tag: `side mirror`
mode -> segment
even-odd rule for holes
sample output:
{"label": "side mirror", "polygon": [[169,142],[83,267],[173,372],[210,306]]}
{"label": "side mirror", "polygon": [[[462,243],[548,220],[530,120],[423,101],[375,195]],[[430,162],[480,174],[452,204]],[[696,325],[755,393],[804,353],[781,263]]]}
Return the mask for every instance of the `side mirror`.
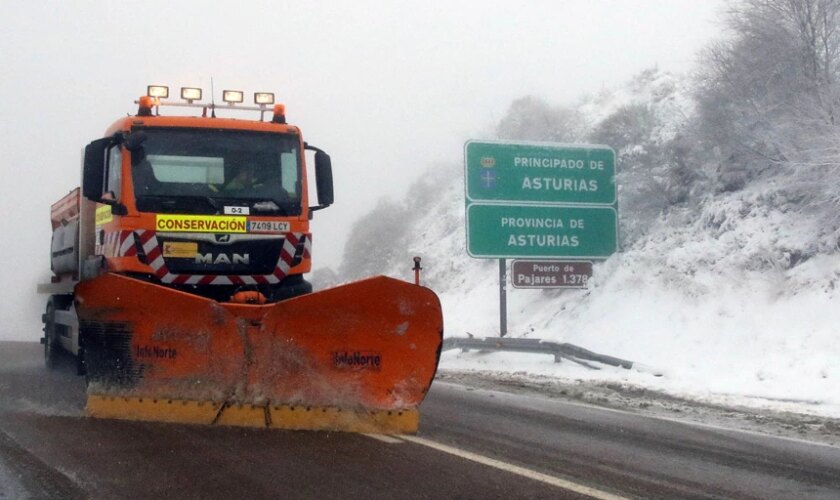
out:
{"label": "side mirror", "polygon": [[325,208],[333,204],[334,200],[333,181],[330,156],[326,153],[322,151],[316,151],[315,160],[316,185],[319,208]]}
{"label": "side mirror", "polygon": [[103,193],[105,164],[105,154],[108,147],[112,142],[112,138],[108,137],[94,141],[87,145],[84,152],[83,170],[82,191],[83,196],[92,201],[101,202]]}

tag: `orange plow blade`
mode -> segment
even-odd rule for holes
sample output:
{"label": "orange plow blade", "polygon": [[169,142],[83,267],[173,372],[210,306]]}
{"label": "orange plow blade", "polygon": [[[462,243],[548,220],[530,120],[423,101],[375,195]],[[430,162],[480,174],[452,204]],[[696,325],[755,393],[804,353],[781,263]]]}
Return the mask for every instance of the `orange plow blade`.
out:
{"label": "orange plow blade", "polygon": [[77,285],[76,294],[85,359],[89,374],[88,413],[96,417],[303,429],[324,429],[363,432],[416,432],[419,417],[417,410],[433,380],[440,353],[443,326],[439,299],[430,289],[380,276],[273,304],[257,305],[222,303],[131,278],[107,274]]}

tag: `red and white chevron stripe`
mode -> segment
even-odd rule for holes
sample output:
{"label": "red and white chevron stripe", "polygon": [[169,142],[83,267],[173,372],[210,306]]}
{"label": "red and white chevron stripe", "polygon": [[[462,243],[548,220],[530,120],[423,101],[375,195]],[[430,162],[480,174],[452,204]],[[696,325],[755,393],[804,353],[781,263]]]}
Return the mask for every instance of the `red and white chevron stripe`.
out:
{"label": "red and white chevron stripe", "polygon": [[299,243],[303,239],[303,259],[311,258],[311,235],[303,233],[284,233],[284,242],[276,266],[271,274],[263,275],[214,275],[180,274],[171,273],[166,266],[162,253],[162,248],[158,241],[155,230],[136,230],[115,232],[106,235],[106,242],[110,236],[114,244],[118,243],[115,254],[119,256],[129,257],[137,255],[137,245],[138,241],[146,256],[147,261],[157,277],[162,283],[173,284],[198,285],[243,285],[276,284],[283,280],[291,267]]}

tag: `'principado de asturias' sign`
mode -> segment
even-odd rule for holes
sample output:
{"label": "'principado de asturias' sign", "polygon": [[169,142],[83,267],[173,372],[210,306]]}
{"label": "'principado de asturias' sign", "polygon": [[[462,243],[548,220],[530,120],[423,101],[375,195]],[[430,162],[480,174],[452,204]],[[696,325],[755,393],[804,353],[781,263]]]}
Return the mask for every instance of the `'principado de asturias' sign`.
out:
{"label": "'principado de asturias' sign", "polygon": [[618,243],[618,223],[615,178],[615,153],[611,148],[604,146],[482,141],[469,141],[465,146],[467,252],[474,258],[552,258],[603,259],[616,252]]}
{"label": "'principado de asturias' sign", "polygon": [[530,143],[470,141],[466,144],[466,195],[468,200],[474,202],[482,201],[507,203],[552,204],[585,204],[612,205],[616,203],[615,176],[615,153],[611,148],[603,146],[572,146]]}

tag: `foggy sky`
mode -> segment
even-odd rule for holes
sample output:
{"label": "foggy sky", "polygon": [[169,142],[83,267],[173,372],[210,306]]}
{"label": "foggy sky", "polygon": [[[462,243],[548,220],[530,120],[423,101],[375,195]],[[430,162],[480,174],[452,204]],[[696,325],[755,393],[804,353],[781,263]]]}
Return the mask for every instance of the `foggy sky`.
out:
{"label": "foggy sky", "polygon": [[43,299],[34,296],[35,283],[49,276],[49,205],[79,183],[80,149],[119,117],[137,111],[133,101],[145,92],[146,84],[166,84],[176,98],[179,86],[202,86],[208,97],[212,75],[218,100],[222,89],[273,91],[286,106],[289,122],[301,126],[306,140],[332,154],[336,187],[336,206],[317,213],[313,225],[315,266],[337,266],[351,224],[384,196],[398,199],[413,180],[432,163],[460,163],[465,139],[486,137],[513,99],[532,94],[554,103],[571,103],[584,94],[619,84],[652,65],[671,71],[689,71],[697,51],[717,33],[718,0],[390,2],[378,1],[236,2],[17,2],[2,0],[4,14],[0,19],[0,172],[4,181],[0,185],[0,256],[7,285],[0,301],[0,338],[37,339]]}

